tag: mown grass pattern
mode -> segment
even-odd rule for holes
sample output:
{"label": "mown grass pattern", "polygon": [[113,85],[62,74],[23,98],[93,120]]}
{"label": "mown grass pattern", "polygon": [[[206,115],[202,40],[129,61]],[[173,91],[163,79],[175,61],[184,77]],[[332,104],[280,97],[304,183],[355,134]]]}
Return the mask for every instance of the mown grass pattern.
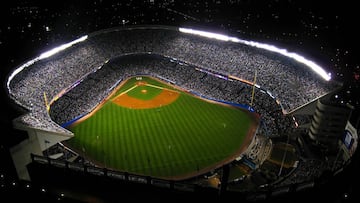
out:
{"label": "mown grass pattern", "polygon": [[[119,106],[109,100],[100,109],[87,119],[74,125],[69,129],[76,135],[66,143],[78,151],[83,152],[87,158],[112,169],[145,175],[149,175],[163,178],[183,175],[193,173],[199,170],[216,165],[235,153],[240,147],[250,127],[252,120],[244,110],[203,100],[181,91],[179,98],[169,105],[157,108],[143,109],[132,109]],[[113,97],[133,86],[136,81],[133,77],[125,83]],[[147,77],[142,77],[147,83],[174,89],[173,88]],[[154,87],[146,90],[151,91]]]}

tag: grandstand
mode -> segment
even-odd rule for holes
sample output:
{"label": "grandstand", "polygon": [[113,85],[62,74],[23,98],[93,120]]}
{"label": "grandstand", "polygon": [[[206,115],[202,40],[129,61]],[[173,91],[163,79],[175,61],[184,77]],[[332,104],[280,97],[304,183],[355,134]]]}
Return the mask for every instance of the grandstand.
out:
{"label": "grandstand", "polygon": [[[248,165],[254,170],[259,168],[271,154],[272,138],[276,138],[289,135],[296,127],[291,115],[294,110],[308,103],[313,102],[339,88],[341,84],[315,72],[310,65],[280,52],[268,50],[258,44],[250,43],[233,38],[227,38],[223,41],[222,35],[216,35],[210,38],[187,32],[180,28],[164,26],[141,26],[114,28],[90,34],[63,46],[45,53],[16,68],[8,79],[7,86],[9,97],[29,112],[13,121],[15,126],[26,131],[37,138],[40,147],[30,153],[42,155],[44,150],[61,142],[69,139],[75,135],[65,128],[67,123],[91,112],[112,92],[120,82],[132,76],[141,75],[147,75],[166,81],[203,97],[235,104],[243,104],[249,111],[254,111],[260,115],[260,126],[248,150],[243,154]],[[300,165],[308,166],[311,161],[302,160]],[[256,85],[253,83],[255,72],[257,73]],[[19,175],[26,179],[28,174]],[[287,173],[294,172],[289,169]],[[49,112],[46,105],[50,106]],[[275,165],[274,170],[279,170]],[[314,172],[314,177],[319,175]]]}
{"label": "grandstand", "polygon": [[[123,56],[144,53],[155,54],[203,69],[213,71],[231,78],[239,78],[246,81],[253,81],[255,70],[258,70],[258,92],[265,92],[282,104],[281,106],[285,112],[290,112],[297,107],[322,96],[328,93],[338,85],[331,81],[324,80],[303,64],[292,60],[282,55],[263,50],[243,44],[209,39],[179,32],[178,28],[150,26],[146,27],[117,28],[97,32],[87,36],[85,40],[78,42],[56,54],[44,58],[45,54],[19,67],[9,78],[7,84],[10,97],[21,106],[30,110],[31,114],[24,116],[21,120],[24,124],[38,128],[65,133],[63,129],[54,124],[46,112],[44,105],[43,93],[45,92],[50,100],[55,98],[65,91],[84,79],[89,74],[105,67],[109,60]],[[250,95],[244,92],[245,102],[239,102],[249,104]],[[228,100],[235,102],[237,95],[232,95]],[[202,84],[193,80],[194,88]],[[129,75],[122,75],[118,80],[125,78],[132,73],[126,73]],[[90,103],[85,108],[93,108]],[[145,73],[152,71],[144,68]],[[113,84],[108,84],[110,89]],[[105,88],[106,92],[110,90]]]}

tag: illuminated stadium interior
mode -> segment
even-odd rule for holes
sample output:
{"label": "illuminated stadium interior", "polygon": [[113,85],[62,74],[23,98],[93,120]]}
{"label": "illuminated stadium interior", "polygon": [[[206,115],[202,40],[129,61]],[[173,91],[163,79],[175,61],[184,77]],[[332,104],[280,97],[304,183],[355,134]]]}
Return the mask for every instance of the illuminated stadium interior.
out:
{"label": "illuminated stadium interior", "polygon": [[[47,52],[17,68],[10,76],[7,84],[10,95],[17,102],[28,109],[37,109],[29,116],[52,123],[45,116],[37,115],[41,109],[45,110],[44,105],[44,91],[49,99],[55,98],[60,93],[71,87],[88,74],[102,67],[107,61],[119,56],[136,53],[147,53],[163,55],[180,62],[184,62],[205,70],[213,71],[229,78],[242,80],[251,85],[257,69],[257,89],[264,91],[280,102],[285,113],[289,112],[294,109],[327,93],[336,87],[333,82],[327,82],[330,78],[322,68],[298,55],[289,53],[281,49],[277,49],[273,46],[252,42],[242,41],[255,47],[238,43],[208,40],[195,35],[183,34],[174,28],[164,27],[137,27],[129,29],[111,29],[92,34],[91,37],[86,36]],[[27,83],[35,78],[40,83],[35,86],[41,86],[43,89],[35,93]],[[56,63],[71,64],[62,66],[62,71],[52,75],[47,75],[47,72],[57,70],[56,64],[51,65],[53,57]],[[193,51],[197,49],[212,50],[211,55],[207,52]],[[290,55],[297,60],[302,59],[299,63],[286,57]],[[271,47],[269,52],[258,49],[258,47],[264,48]],[[251,55],[256,60],[243,60]],[[230,61],[224,63],[222,56],[227,57]],[[271,52],[274,51],[286,54],[285,56]],[[215,35],[219,39],[223,39],[222,35]],[[55,55],[58,51],[69,48]],[[32,123],[32,125],[42,125],[39,123]],[[261,69],[262,65],[268,67]],[[235,38],[229,38],[236,42]],[[238,102],[248,104],[250,102]],[[46,75],[52,78],[43,77]],[[76,72],[71,70],[76,68]],[[62,78],[63,74],[67,77]],[[284,88],[278,89],[279,86]]]}
{"label": "illuminated stadium interior", "polygon": [[[169,83],[208,99],[242,105],[247,111],[256,113],[260,118],[260,123],[247,149],[239,157],[234,157],[229,165],[227,190],[243,192],[261,191],[269,185],[279,193],[285,193],[292,188],[300,189],[313,186],[313,180],[320,177],[323,171],[337,172],[346,161],[338,158],[325,161],[313,158],[305,160],[298,158],[303,151],[291,144],[294,138],[305,131],[301,126],[312,118],[295,114],[311,104],[315,104],[319,98],[329,95],[341,87],[341,83],[331,79],[331,74],[325,69],[300,55],[275,46],[195,29],[153,25],[151,26],[134,26],[113,28],[92,33],[46,52],[16,68],[9,76],[6,84],[10,98],[29,112],[14,121],[16,127],[28,131],[40,131],[36,135],[40,145],[40,153],[33,154],[50,156],[48,149],[52,147],[64,147],[60,143],[77,136],[62,125],[75,120],[92,112],[123,81],[133,76],[146,75]],[[218,189],[225,169],[220,167],[190,178],[188,184],[202,185]],[[86,159],[69,148],[71,157]],[[142,182],[146,178],[134,176],[134,181]],[[318,168],[309,171],[305,177],[304,171],[314,166]],[[87,160],[89,165],[96,168],[97,164]],[[356,148],[357,142],[351,144],[352,150]]]}

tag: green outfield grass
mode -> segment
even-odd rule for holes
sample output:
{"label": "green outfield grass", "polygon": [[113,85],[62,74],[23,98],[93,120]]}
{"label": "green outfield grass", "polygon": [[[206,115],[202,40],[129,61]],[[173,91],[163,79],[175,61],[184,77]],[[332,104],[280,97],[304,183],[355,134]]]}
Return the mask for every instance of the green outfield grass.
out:
{"label": "green outfield grass", "polygon": [[[69,146],[82,154],[89,159],[100,165],[117,170],[163,178],[186,176],[212,169],[231,157],[234,157],[239,150],[254,120],[248,113],[241,109],[213,102],[209,102],[177,89],[180,93],[178,99],[171,104],[156,108],[142,109],[134,109],[123,107],[111,102],[111,98],[91,116],[68,127],[76,135],[65,143]],[[146,86],[147,94],[141,94],[141,88],[135,88],[127,92],[129,96],[143,100],[150,100],[160,93],[162,89]],[[136,79],[132,77],[119,88],[112,98],[134,86]],[[157,80],[146,77],[142,77],[147,83],[171,89],[176,89]]]}

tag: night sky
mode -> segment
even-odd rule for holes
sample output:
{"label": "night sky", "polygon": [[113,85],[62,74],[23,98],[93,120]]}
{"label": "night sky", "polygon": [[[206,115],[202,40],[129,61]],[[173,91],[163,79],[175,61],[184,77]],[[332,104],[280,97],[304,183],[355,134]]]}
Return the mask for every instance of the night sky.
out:
{"label": "night sky", "polygon": [[[345,82],[342,98],[356,107],[360,107],[359,102],[360,61],[358,57],[359,50],[358,46],[360,34],[358,30],[359,11],[356,5],[347,1],[323,1],[309,2],[286,0],[288,1],[272,0],[265,1],[255,0],[209,0],[201,1],[185,0],[179,1],[175,0],[113,1],[99,0],[95,1],[75,0],[50,1],[34,0],[9,1],[6,6],[2,5],[0,9],[0,51],[1,55],[0,72],[0,79],[3,83],[1,91],[1,106],[5,107],[2,111],[0,119],[0,125],[3,132],[0,140],[2,152],[23,137],[11,129],[11,120],[20,114],[12,108],[11,102],[7,99],[4,87],[4,83],[10,71],[27,60],[35,57],[45,51],[89,33],[102,29],[119,26],[146,24],[159,24],[163,25],[188,26],[200,29],[204,29],[237,37],[272,44],[300,54],[314,61],[332,73],[333,79]],[[344,194],[356,194],[355,187],[349,184]],[[345,196],[334,198],[334,202],[347,202],[351,199]],[[6,173],[6,169],[0,168],[2,173]],[[355,167],[359,168],[358,162]]]}

